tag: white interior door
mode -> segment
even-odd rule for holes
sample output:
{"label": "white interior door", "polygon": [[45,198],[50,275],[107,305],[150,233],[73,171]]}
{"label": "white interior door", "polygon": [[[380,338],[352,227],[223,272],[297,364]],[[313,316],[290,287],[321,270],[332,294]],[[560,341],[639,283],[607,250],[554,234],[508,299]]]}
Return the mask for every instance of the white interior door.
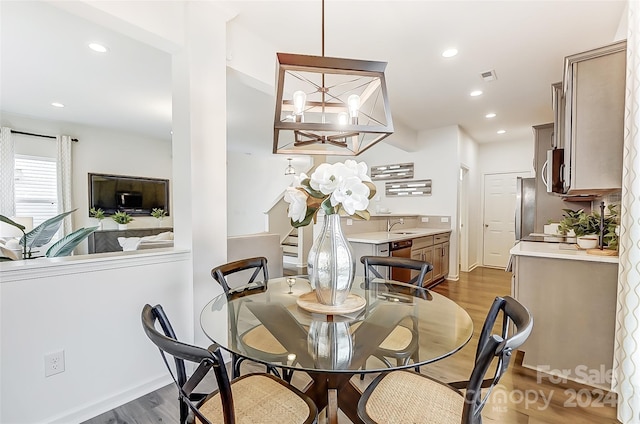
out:
{"label": "white interior door", "polygon": [[529,172],[517,173],[487,174],[484,178],[484,208],[483,265],[493,267],[504,267],[508,264],[509,252],[515,242],[516,181],[516,177],[529,177]]}

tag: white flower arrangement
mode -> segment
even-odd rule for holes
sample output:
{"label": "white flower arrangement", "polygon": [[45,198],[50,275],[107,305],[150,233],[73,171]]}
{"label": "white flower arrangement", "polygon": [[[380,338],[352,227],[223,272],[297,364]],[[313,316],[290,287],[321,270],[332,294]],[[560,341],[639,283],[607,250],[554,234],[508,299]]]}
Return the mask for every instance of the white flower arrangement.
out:
{"label": "white flower arrangement", "polygon": [[353,160],[348,160],[343,163],[330,164],[326,163],[321,164],[309,177],[303,173],[297,178],[293,186],[287,188],[283,199],[289,204],[288,213],[293,227],[307,226],[313,218],[314,222],[318,212],[321,208],[326,215],[338,213],[343,216],[350,216],[360,219],[368,220],[371,216],[367,210],[370,199],[376,194],[376,189],[367,173],[367,165],[363,162],[358,163]]}

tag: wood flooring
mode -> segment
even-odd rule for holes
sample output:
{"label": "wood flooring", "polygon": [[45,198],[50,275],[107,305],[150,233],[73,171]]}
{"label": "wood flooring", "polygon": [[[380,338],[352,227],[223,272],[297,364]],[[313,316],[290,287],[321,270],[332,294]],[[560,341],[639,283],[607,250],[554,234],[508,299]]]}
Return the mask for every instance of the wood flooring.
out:
{"label": "wood flooring", "polygon": [[[548,379],[518,365],[516,357],[513,363],[493,392],[483,411],[483,423],[520,424],[600,424],[619,423],[616,417],[615,398],[607,397],[600,391],[573,383],[555,384]],[[453,356],[430,365],[421,367],[421,372],[445,381],[466,380],[472,369],[478,335],[487,312],[495,296],[510,294],[511,274],[498,269],[478,268],[469,273],[461,273],[459,282],[447,281],[432,290],[449,297],[467,310],[474,322],[474,336],[467,346]],[[177,392],[173,384],[85,422],[84,424],[141,424],[178,423]],[[305,373],[294,373],[293,384],[302,389],[309,380]],[[373,377],[368,374],[363,382],[356,377],[352,381],[363,390]],[[242,373],[262,369],[247,363]],[[348,424],[349,420],[341,414],[338,422]],[[321,423],[325,421],[321,416]]]}

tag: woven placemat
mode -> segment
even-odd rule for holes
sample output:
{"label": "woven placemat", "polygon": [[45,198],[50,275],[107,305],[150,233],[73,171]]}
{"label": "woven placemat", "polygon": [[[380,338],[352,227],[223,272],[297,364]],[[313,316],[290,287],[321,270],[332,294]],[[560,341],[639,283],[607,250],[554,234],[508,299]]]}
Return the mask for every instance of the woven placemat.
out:
{"label": "woven placemat", "polygon": [[365,299],[358,295],[350,293],[344,303],[336,306],[326,305],[319,302],[315,291],[312,291],[299,296],[297,301],[298,306],[306,311],[328,315],[335,315],[355,312],[365,307],[366,303]]}

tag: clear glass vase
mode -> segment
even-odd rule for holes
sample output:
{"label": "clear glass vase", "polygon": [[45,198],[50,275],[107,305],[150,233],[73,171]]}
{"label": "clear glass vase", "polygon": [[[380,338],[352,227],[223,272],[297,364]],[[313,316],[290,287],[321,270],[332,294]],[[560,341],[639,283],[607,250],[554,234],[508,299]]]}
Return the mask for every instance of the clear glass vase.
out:
{"label": "clear glass vase", "polygon": [[315,288],[317,297],[319,302],[326,305],[337,306],[344,303],[352,287],[355,271],[355,263],[351,247],[342,231],[339,214],[325,215],[322,230],[314,242],[310,250],[308,260],[308,271],[311,285]]}
{"label": "clear glass vase", "polygon": [[330,322],[312,321],[308,335],[308,350],[316,363],[316,367],[327,369],[345,369],[349,367],[353,354],[353,342],[349,327],[349,323],[345,322]]}

